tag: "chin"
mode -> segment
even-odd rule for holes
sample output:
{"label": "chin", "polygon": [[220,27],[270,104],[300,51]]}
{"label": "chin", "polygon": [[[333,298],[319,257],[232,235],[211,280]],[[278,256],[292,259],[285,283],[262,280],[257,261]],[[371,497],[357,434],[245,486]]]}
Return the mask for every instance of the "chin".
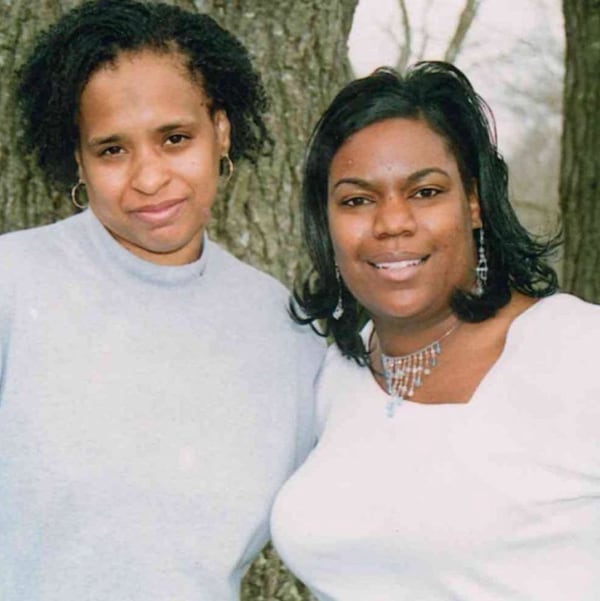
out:
{"label": "chin", "polygon": [[370,315],[381,319],[415,319],[419,318],[426,319],[444,310],[449,307],[449,301],[441,303],[438,298],[424,298],[420,296],[410,298],[396,299],[392,302],[372,303],[374,304],[364,305]]}
{"label": "chin", "polygon": [[166,228],[157,229],[140,238],[140,244],[150,252],[159,253],[168,253],[175,252],[183,248],[192,244],[194,240],[202,238],[202,229],[198,232],[177,231],[172,227],[164,227]]}
{"label": "chin", "polygon": [[422,307],[411,305],[403,305],[401,306],[395,305],[393,306],[388,306],[366,307],[368,313],[373,317],[381,319],[409,319],[417,317],[424,312]]}

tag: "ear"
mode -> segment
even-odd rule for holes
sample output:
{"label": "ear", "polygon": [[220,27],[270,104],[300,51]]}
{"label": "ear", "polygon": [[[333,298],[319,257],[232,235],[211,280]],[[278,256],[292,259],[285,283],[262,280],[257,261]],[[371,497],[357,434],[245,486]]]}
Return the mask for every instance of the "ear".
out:
{"label": "ear", "polygon": [[221,152],[221,156],[228,154],[231,144],[230,139],[231,125],[226,113],[223,109],[219,109],[214,114],[213,121],[215,128],[217,139]]}
{"label": "ear", "polygon": [[472,185],[472,189],[468,194],[467,200],[469,209],[471,223],[472,229],[477,229],[482,227],[481,212],[479,198],[477,188],[477,183],[475,180]]}

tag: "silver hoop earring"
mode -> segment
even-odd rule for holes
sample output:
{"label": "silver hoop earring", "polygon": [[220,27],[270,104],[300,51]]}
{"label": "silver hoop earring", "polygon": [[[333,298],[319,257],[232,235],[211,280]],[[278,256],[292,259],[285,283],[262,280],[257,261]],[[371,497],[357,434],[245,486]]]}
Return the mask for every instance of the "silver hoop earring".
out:
{"label": "silver hoop earring", "polygon": [[332,314],[333,318],[337,321],[342,317],[344,311],[342,297],[342,285],[341,278],[338,266],[335,264],[335,270],[338,292],[338,297],[336,306]]}
{"label": "silver hoop earring", "polygon": [[220,158],[219,167],[219,175],[225,177],[227,182],[229,182],[234,172],[234,165],[231,159],[227,153]]}
{"label": "silver hoop earring", "polygon": [[476,280],[474,290],[474,294],[479,297],[483,296],[487,283],[489,269],[485,252],[485,247],[484,230],[482,226],[479,230],[478,255],[478,262],[475,271]]}
{"label": "silver hoop earring", "polygon": [[80,188],[86,184],[80,180],[71,188],[71,200],[73,205],[78,209],[83,210],[87,208],[87,205],[81,204],[78,200],[78,196]]}

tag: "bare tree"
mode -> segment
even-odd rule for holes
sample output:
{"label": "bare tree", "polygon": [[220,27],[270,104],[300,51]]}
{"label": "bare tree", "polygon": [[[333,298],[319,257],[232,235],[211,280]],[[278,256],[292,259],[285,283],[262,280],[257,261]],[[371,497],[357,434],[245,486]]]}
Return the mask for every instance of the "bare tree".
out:
{"label": "bare tree", "polygon": [[411,55],[412,45],[411,23],[405,0],[398,0],[398,2],[400,9],[402,21],[402,41],[400,44],[400,54],[397,63],[397,69],[402,72],[408,66]]}
{"label": "bare tree", "polygon": [[477,14],[478,9],[482,0],[467,0],[459,18],[453,37],[450,41],[444,56],[444,60],[448,62],[454,62],[463,46],[466,37]]}
{"label": "bare tree", "polygon": [[[407,0],[397,0],[401,18],[400,34],[393,34],[392,30],[388,30],[389,34],[394,36],[398,43],[399,55],[395,67],[402,73],[410,63],[421,60],[426,56],[429,39],[428,29],[426,25],[428,17],[435,9],[434,2],[430,0],[423,2],[423,21],[425,25],[420,33],[420,42],[418,50],[413,47],[415,36],[413,31],[414,25],[411,19]],[[449,62],[454,62],[463,48],[468,33],[477,15],[478,10],[483,0],[466,0],[462,9],[445,51],[440,57]]]}

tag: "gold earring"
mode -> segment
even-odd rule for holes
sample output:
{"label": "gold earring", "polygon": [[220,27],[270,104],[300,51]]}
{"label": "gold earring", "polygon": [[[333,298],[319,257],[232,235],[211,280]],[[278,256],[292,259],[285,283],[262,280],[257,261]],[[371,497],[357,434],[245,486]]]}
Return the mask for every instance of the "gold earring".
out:
{"label": "gold earring", "polygon": [[227,153],[220,158],[219,169],[219,176],[226,176],[226,181],[229,182],[234,172],[234,165],[231,159]]}
{"label": "gold earring", "polygon": [[87,208],[87,206],[82,204],[78,201],[78,194],[81,187],[86,185],[80,180],[71,188],[71,200],[73,205],[78,209],[83,210]]}

